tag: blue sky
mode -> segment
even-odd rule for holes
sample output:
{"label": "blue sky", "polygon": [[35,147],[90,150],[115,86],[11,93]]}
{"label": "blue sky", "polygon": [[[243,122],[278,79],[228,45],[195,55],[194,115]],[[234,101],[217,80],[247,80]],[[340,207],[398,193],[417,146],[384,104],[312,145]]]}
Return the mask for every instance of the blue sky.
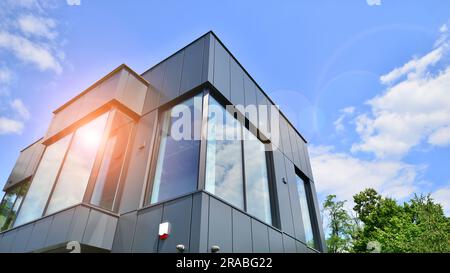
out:
{"label": "blue sky", "polygon": [[450,211],[450,174],[447,167],[450,157],[450,84],[449,31],[450,1],[374,0],[354,0],[276,1],[264,3],[260,1],[144,1],[60,0],[0,0],[0,185],[6,181],[20,150],[44,134],[51,118],[51,112],[120,64],[125,63],[138,72],[143,71],[209,30],[213,30],[262,87],[282,108],[309,142],[315,180],[320,196],[333,193],[342,199],[350,199],[353,194],[367,187],[373,187],[382,193],[403,201],[414,192],[430,193]]}

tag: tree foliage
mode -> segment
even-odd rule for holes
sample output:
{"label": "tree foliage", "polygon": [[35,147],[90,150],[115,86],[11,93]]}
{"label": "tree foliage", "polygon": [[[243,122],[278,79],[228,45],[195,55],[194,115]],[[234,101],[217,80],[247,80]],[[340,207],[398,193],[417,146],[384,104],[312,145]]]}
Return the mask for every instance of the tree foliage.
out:
{"label": "tree foliage", "polygon": [[367,189],[353,196],[354,205],[353,209],[357,216],[353,220],[349,219],[349,215],[345,210],[344,205],[346,201],[336,201],[335,195],[328,196],[323,205],[325,214],[329,219],[329,235],[327,241],[330,252],[341,252],[345,251],[358,252],[369,252],[368,245],[375,243],[381,245],[381,252],[421,252],[450,252],[450,218],[446,217],[441,205],[434,202],[430,195],[416,195],[407,202],[399,205],[394,199],[382,197],[373,189]]}

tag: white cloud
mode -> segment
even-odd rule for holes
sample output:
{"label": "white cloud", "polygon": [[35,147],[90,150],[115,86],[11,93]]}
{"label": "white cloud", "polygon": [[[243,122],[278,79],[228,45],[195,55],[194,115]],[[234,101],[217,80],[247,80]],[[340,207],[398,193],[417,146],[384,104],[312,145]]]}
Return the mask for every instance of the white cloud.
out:
{"label": "white cloud", "polygon": [[30,115],[29,111],[25,106],[22,101],[23,100],[17,99],[15,99],[10,102],[10,106],[15,113],[17,113],[20,118],[25,120],[29,119]]}
{"label": "white cloud", "polygon": [[435,49],[424,56],[418,59],[413,59],[408,62],[401,67],[396,68],[387,74],[383,75],[380,79],[383,84],[387,84],[391,83],[396,80],[405,75],[411,79],[421,77],[423,77],[426,71],[429,66],[434,65],[442,59],[443,54],[447,49],[447,47],[442,46]]}
{"label": "white cloud", "polygon": [[366,0],[367,4],[370,6],[380,6],[381,4],[381,0]]}
{"label": "white cloud", "polygon": [[342,109],[341,108],[340,113],[341,113],[337,120],[335,120],[334,125],[337,132],[343,132],[345,128],[344,127],[344,121],[347,117],[352,116],[355,110],[355,107],[347,107]]}
{"label": "white cloud", "polygon": [[81,0],[66,0],[67,4],[71,6],[77,5],[77,6],[81,5]]}
{"label": "white cloud", "polygon": [[[373,153],[379,158],[402,158],[413,148],[419,145],[424,141],[432,145],[443,146],[450,144],[450,134],[449,130],[450,122],[450,65],[445,63],[449,54],[449,43],[448,38],[429,53],[420,58],[414,58],[402,66],[393,70],[380,78],[383,83],[396,83],[387,87],[384,93],[371,99],[367,103],[371,109],[370,113],[363,113],[355,117],[356,130],[362,141],[353,145],[352,152],[360,151]],[[433,73],[434,66],[439,64],[442,69]]]}
{"label": "white cloud", "polygon": [[23,131],[24,125],[22,121],[12,119],[0,116],[0,135],[3,134],[10,134],[12,133],[19,134]]}
{"label": "white cloud", "polygon": [[436,192],[431,193],[431,195],[435,202],[440,203],[443,207],[444,211],[447,216],[450,216],[450,185],[448,185],[444,187],[435,191]]}
{"label": "white cloud", "polygon": [[12,74],[10,70],[8,68],[4,67],[0,67],[0,83],[1,85],[5,85],[9,84],[12,78]]}
{"label": "white cloud", "polygon": [[43,37],[47,39],[52,40],[57,37],[57,32],[53,29],[57,26],[54,20],[50,18],[34,16],[35,15],[24,15],[20,17],[19,16],[18,20],[18,25],[22,32],[29,36],[32,35],[39,37]]}
{"label": "white cloud", "polygon": [[0,49],[2,48],[10,51],[19,59],[25,62],[31,63],[37,65],[40,70],[52,70],[57,73],[61,73],[62,69],[61,65],[58,59],[54,57],[51,50],[45,46],[32,41],[24,37],[0,30]]}
{"label": "white cloud", "polygon": [[393,198],[400,199],[406,198],[418,189],[416,183],[419,176],[423,171],[425,167],[420,167],[397,161],[375,160],[364,160],[345,153],[335,152],[332,147],[324,146],[311,146],[310,151],[311,159],[311,163],[315,176],[317,190],[322,194],[335,194],[340,200],[348,200],[351,204],[353,195],[367,188],[373,188],[382,194]]}

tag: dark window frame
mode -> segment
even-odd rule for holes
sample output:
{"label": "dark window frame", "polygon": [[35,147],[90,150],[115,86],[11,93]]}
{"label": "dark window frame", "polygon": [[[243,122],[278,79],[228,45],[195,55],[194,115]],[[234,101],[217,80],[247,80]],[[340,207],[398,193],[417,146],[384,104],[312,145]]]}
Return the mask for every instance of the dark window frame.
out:
{"label": "dark window frame", "polygon": [[[267,174],[269,194],[269,198],[271,209],[271,224],[247,212],[247,189],[244,147],[244,139],[241,139],[241,157],[243,186],[244,212],[252,217],[265,224],[277,228],[281,228],[279,210],[277,197],[276,196],[276,184],[275,171],[273,159],[273,151],[265,151],[266,159]],[[247,129],[252,134],[264,145],[272,145],[271,143],[260,131],[257,126],[253,125],[246,116],[241,113],[236,109],[234,111],[229,113],[237,119],[241,126],[241,132],[243,135],[243,128]],[[213,89],[210,89],[206,92],[213,98],[227,111],[226,106],[228,105],[232,105],[221,93]],[[228,201],[220,197],[213,194],[213,195],[229,204]],[[208,116],[208,108],[206,108],[204,113]],[[206,164],[206,147],[205,149],[205,166]],[[237,208],[231,204],[230,205],[241,211],[243,209]],[[205,136],[205,147],[207,140]],[[205,190],[204,183],[202,190]],[[261,138],[267,139],[265,141]],[[209,107],[209,100],[208,105]],[[207,120],[206,125],[207,127]]]}
{"label": "dark window frame", "polygon": [[[294,165],[295,171],[295,175],[300,179],[303,181],[305,190],[306,198],[311,225],[313,236],[314,245],[313,249],[317,250],[321,250],[320,243],[319,225],[318,223],[319,219],[317,218],[314,201],[313,196],[313,192],[311,187],[311,183],[313,183],[298,167]],[[298,193],[298,188],[297,190],[297,195]]]}
{"label": "dark window frame", "polygon": [[[151,150],[149,174],[147,178],[144,196],[140,208],[145,208],[154,206],[185,195],[191,194],[199,190],[200,180],[201,180],[202,158],[203,131],[204,121],[203,117],[205,109],[205,97],[207,94],[207,90],[195,90],[183,96],[181,96],[161,106],[155,110],[157,115],[156,118],[156,129],[153,136],[154,140]],[[197,187],[195,190],[175,196],[171,198],[158,201],[154,203],[151,203],[152,194],[155,183],[155,177],[161,143],[162,133],[164,122],[164,116],[165,112],[170,110],[171,108],[200,94],[202,95],[202,110],[200,139],[199,150],[198,149],[199,160],[197,168],[198,172],[197,179]]]}

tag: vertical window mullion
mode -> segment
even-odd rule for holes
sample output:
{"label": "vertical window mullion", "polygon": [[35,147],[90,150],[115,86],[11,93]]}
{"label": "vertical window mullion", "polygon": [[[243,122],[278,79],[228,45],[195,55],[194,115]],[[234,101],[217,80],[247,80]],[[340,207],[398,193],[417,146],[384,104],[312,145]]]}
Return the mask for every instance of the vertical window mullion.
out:
{"label": "vertical window mullion", "polygon": [[206,165],[206,161],[207,145],[208,123],[209,100],[210,93],[207,89],[203,91],[202,119],[201,123],[200,142],[200,151],[199,166],[198,170],[199,174],[198,179],[198,187],[197,185],[198,190],[204,190],[205,188]]}
{"label": "vertical window mullion", "polygon": [[245,160],[244,147],[245,143],[244,142],[243,125],[238,122],[240,126],[241,140],[241,156],[242,170],[243,188],[244,207],[244,211],[247,211],[247,188],[245,170]]}

